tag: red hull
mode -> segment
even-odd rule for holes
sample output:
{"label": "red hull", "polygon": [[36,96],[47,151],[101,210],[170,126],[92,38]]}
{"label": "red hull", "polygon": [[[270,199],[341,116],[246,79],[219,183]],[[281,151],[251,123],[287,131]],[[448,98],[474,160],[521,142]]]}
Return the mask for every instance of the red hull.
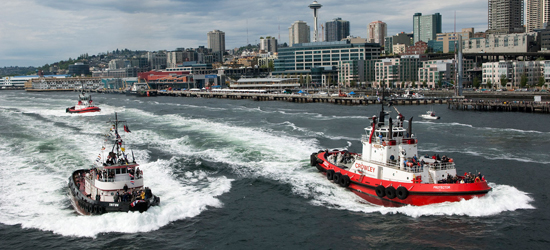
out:
{"label": "red hull", "polygon": [[83,113],[94,112],[98,112],[102,110],[98,107],[94,107],[96,106],[92,107],[89,107],[77,110],[74,109],[74,107],[68,108],[67,108],[66,112],[69,113]]}
{"label": "red hull", "polygon": [[[360,175],[340,168],[325,160],[325,152],[322,152],[316,155],[317,159],[317,168],[325,173],[331,170],[344,176],[348,176],[350,181],[348,188],[356,194],[366,200],[374,204],[386,206],[395,206],[410,205],[419,206],[447,202],[456,202],[462,200],[468,200],[477,197],[485,196],[491,189],[485,181],[475,183],[453,184],[455,183],[438,184],[397,182],[395,181],[383,180]],[[407,191],[401,193],[400,197],[391,198],[385,195],[377,195],[376,188],[379,186],[386,188],[392,187],[396,189],[403,186]]]}

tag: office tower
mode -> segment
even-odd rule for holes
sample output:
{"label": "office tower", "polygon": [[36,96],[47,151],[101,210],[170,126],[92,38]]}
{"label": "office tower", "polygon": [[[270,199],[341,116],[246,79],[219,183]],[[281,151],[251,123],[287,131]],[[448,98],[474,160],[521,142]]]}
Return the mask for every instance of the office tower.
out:
{"label": "office tower", "polygon": [[289,46],[292,46],[293,44],[302,43],[309,43],[310,41],[310,28],[305,21],[295,21],[289,28]]}
{"label": "office tower", "polygon": [[350,34],[350,26],[349,21],[342,20],[341,18],[336,18],[331,21],[325,23],[325,41],[339,41],[349,36]]}
{"label": "office tower", "polygon": [[266,37],[261,37],[260,40],[260,50],[267,52],[276,53],[277,51],[277,39],[274,37],[268,36]]}
{"label": "office tower", "polygon": [[317,10],[321,8],[323,6],[316,1],[312,1],[314,2],[307,7],[311,8],[313,10],[314,20],[314,42],[317,42],[318,40],[318,31],[317,14]]}
{"label": "office tower", "polygon": [[212,49],[212,52],[225,52],[225,33],[219,30],[216,30],[208,32],[207,36],[207,40],[208,48]]}
{"label": "office tower", "polygon": [[432,15],[428,15],[424,16],[420,13],[415,13],[413,17],[413,23],[414,43],[421,41],[427,42],[431,40],[435,40],[437,34],[442,32],[442,19],[440,14],[436,13]]}
{"label": "office tower", "polygon": [[550,0],[526,0],[526,15],[525,19],[526,28],[526,32],[531,32],[535,29],[541,29],[545,28],[547,24],[550,17]]}
{"label": "office tower", "polygon": [[382,45],[384,44],[384,39],[387,35],[387,24],[381,21],[375,21],[368,24],[367,34],[368,33],[367,37],[369,42],[373,42]]}
{"label": "office tower", "polygon": [[520,33],[524,32],[523,21],[524,17],[523,0],[488,0],[488,29],[487,33],[500,34],[516,33]]}

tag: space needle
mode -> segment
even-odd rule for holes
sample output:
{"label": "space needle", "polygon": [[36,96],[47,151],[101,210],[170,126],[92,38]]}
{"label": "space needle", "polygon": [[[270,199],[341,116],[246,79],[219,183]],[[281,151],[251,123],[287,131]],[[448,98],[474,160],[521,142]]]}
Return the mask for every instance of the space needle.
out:
{"label": "space needle", "polygon": [[317,10],[321,8],[323,6],[316,1],[312,1],[314,2],[308,6],[309,8],[313,9],[314,23],[314,42],[317,42],[318,38],[318,32],[317,15]]}

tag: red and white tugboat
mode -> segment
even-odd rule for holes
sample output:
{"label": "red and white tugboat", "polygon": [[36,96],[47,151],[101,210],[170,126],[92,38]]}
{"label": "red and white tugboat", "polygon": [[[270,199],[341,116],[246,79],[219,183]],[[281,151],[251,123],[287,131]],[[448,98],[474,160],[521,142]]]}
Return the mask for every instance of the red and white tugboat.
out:
{"label": "red and white tugboat", "polygon": [[79,95],[79,100],[77,104],[74,106],[66,109],[67,114],[68,113],[80,113],[95,112],[99,112],[101,109],[98,107],[93,105],[93,102],[91,96],[83,92]]}
{"label": "red and white tugboat", "polygon": [[403,126],[405,117],[398,112],[397,122],[387,119],[382,104],[382,110],[379,117],[373,116],[371,126],[364,129],[366,133],[361,140],[363,147],[361,154],[344,151],[320,151],[311,155],[311,164],[326,174],[327,179],[349,189],[364,199],[374,204],[386,206],[393,206],[412,205],[419,206],[445,202],[454,202],[483,196],[491,190],[483,176],[479,173],[458,176],[454,161],[449,157],[427,156],[418,157],[417,145],[418,141],[412,134],[412,116],[409,121],[407,130]]}
{"label": "red and white tugboat", "polygon": [[[125,144],[118,132],[118,124],[126,121],[117,120],[115,112],[115,120],[108,122],[112,124],[104,142],[109,142],[109,137],[113,143],[112,148],[109,152],[110,145],[103,145],[101,152],[96,161],[95,166],[89,169],[80,169],[73,172],[69,179],[69,185],[70,193],[73,203],[73,207],[81,214],[87,215],[94,214],[101,214],[109,212],[120,212],[135,211],[144,212],[151,206],[159,205],[161,199],[153,194],[149,188],[144,186],[144,179],[143,172],[139,168],[132,153],[132,161],[128,160],[129,156],[126,152]],[[126,124],[124,126],[124,132],[130,132]]]}

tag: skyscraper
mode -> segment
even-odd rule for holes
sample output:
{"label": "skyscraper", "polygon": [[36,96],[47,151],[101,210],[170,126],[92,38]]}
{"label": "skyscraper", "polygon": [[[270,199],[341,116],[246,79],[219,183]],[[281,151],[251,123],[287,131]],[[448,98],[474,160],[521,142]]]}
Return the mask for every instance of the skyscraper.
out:
{"label": "skyscraper", "polygon": [[524,32],[523,21],[524,17],[523,0],[488,0],[488,33],[498,34],[519,33]]}
{"label": "skyscraper", "polygon": [[310,28],[305,21],[295,21],[289,28],[289,46],[292,46],[293,44],[302,43],[309,43],[310,41]]}
{"label": "skyscraper", "polygon": [[384,39],[387,35],[387,24],[381,21],[375,21],[368,24],[367,33],[367,37],[369,42],[373,42],[382,45],[384,44]]}
{"label": "skyscraper", "polygon": [[216,30],[208,32],[207,36],[207,40],[208,48],[212,49],[212,52],[225,52],[225,33],[219,30]]}
{"label": "skyscraper", "polygon": [[326,32],[325,33],[325,41],[339,41],[349,36],[350,34],[350,26],[349,21],[342,20],[341,18],[336,18],[331,21],[325,23]]}
{"label": "skyscraper", "polygon": [[550,0],[526,0],[526,32],[531,32],[535,29],[545,28],[550,18]]}
{"label": "skyscraper", "polygon": [[442,19],[440,14],[438,13],[431,15],[422,16],[422,13],[415,13],[413,17],[413,23],[414,43],[421,41],[427,42],[431,40],[435,40],[437,33],[442,33]]}

